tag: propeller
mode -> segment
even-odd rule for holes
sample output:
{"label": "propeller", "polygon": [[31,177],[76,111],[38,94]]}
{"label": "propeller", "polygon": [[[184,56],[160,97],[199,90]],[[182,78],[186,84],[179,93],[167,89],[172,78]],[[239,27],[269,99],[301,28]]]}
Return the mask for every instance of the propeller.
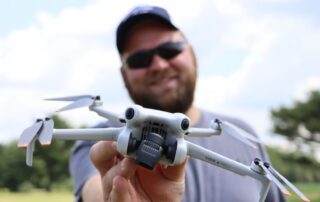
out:
{"label": "propeller", "polygon": [[84,98],[93,98],[93,99],[97,97],[98,97],[100,96],[84,95],[79,95],[75,96],[68,96],[64,97],[52,98],[47,98],[43,100],[52,101],[74,101]]}
{"label": "propeller", "polygon": [[50,118],[45,118],[45,120],[43,126],[43,127],[40,132],[39,137],[40,138],[38,138],[41,145],[50,145],[52,140],[54,124],[53,120]]}
{"label": "propeller", "polygon": [[26,148],[24,147],[26,147],[34,141],[43,124],[43,120],[41,119],[37,119],[37,121],[31,126],[25,129],[21,135],[18,142],[18,147]]}
{"label": "propeller", "polygon": [[45,118],[45,120],[39,119],[32,125],[24,130],[20,137],[19,141],[18,142],[18,147],[26,148],[27,149],[26,154],[26,163],[28,166],[32,166],[32,162],[33,158],[32,159],[35,143],[35,142],[38,138],[41,145],[47,145],[51,144],[51,142],[53,134],[53,130],[54,124],[52,119],[50,118]]}
{"label": "propeller", "polygon": [[237,127],[226,121],[222,121],[219,119],[214,120],[211,125],[212,128],[220,130],[226,134],[231,136],[248,145],[255,149],[259,148],[256,145],[249,141],[250,140],[254,142],[262,144],[260,143],[262,142],[253,136],[248,134],[250,132],[244,129],[240,128]]}
{"label": "propeller", "polygon": [[265,167],[272,175],[281,180],[297,194],[304,202],[310,202],[310,200],[295,186],[284,177],[276,170],[272,167],[270,163],[266,162],[264,162],[262,167]]}
{"label": "propeller", "polygon": [[264,165],[264,164],[261,160],[256,158],[254,161],[255,164],[260,166],[266,174],[269,179],[270,180],[276,184],[276,185],[284,195],[290,196],[291,195],[290,193],[284,185],[279,181],[277,177],[272,174]]}
{"label": "propeller", "polygon": [[77,96],[71,96],[55,98],[49,98],[44,100],[51,101],[72,101],[74,102],[56,111],[62,112],[60,111],[65,111],[74,109],[78,108],[91,106],[96,100],[100,100],[100,96],[85,95],[81,95]]}
{"label": "propeller", "polygon": [[90,110],[95,112],[99,115],[104,117],[110,120],[117,122],[125,123],[126,122],[124,117],[113,112],[105,110],[100,107],[102,103],[98,105],[95,104],[95,101],[99,101],[101,100],[100,96],[84,95],[80,95],[76,96],[69,96],[65,97],[51,98],[45,99],[43,100],[50,101],[71,101],[72,103],[56,111],[58,112],[70,110],[83,107],[89,107]]}

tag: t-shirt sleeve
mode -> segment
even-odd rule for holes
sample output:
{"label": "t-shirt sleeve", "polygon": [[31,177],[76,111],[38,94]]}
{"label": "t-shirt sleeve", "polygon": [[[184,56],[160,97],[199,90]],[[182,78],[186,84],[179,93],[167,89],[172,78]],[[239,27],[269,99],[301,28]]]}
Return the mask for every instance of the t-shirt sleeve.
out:
{"label": "t-shirt sleeve", "polygon": [[75,145],[73,147],[71,157],[69,161],[69,168],[71,176],[73,181],[74,187],[73,192],[75,197],[75,201],[77,201],[77,202],[81,201],[81,190],[84,184],[90,177],[95,175],[98,173],[96,169],[91,162],[90,158],[89,153],[91,146],[96,142],[92,141],[76,141]]}

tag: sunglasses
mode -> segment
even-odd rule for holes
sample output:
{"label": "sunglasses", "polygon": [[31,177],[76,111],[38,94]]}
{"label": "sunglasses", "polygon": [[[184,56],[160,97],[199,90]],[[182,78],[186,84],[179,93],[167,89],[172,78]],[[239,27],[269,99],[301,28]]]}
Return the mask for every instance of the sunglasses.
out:
{"label": "sunglasses", "polygon": [[180,41],[176,42],[168,42],[161,44],[158,46],[152,49],[147,49],[138,51],[134,53],[127,57],[127,59],[123,60],[123,63],[127,65],[129,69],[136,69],[147,68],[151,65],[153,58],[154,54],[158,55],[162,58],[167,60],[171,59],[175,57],[183,51],[184,45],[187,43],[184,41]]}

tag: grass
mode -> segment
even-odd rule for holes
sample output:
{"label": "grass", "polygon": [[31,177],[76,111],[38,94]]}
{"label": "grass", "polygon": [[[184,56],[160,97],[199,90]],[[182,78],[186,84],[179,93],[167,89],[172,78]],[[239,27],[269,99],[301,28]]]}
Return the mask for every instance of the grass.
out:
{"label": "grass", "polygon": [[50,193],[42,191],[33,191],[29,193],[20,193],[4,192],[0,192],[0,202],[36,202],[40,201],[47,202],[72,202],[73,200],[73,196],[71,192],[66,192],[68,191],[62,192],[52,192]]}
{"label": "grass", "polygon": [[[55,192],[47,193],[49,192],[39,191],[33,191],[29,193],[13,193],[4,191],[0,192],[0,202],[33,202],[37,201],[54,202],[72,202],[73,200],[73,196],[71,192],[63,191]],[[297,183],[296,186],[313,202],[320,202],[320,183]],[[301,200],[290,190],[293,196],[287,197],[287,201],[290,202],[301,202]]]}
{"label": "grass", "polygon": [[[297,188],[303,193],[313,202],[320,202],[320,183],[296,183]],[[287,197],[287,201],[290,202],[298,202],[303,201],[298,197],[289,189],[289,190],[292,194],[291,196]]]}

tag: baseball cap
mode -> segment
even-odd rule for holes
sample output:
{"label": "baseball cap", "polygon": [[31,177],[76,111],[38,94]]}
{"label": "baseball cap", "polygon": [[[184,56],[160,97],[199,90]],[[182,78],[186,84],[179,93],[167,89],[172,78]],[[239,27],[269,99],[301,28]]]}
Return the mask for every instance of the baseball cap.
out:
{"label": "baseball cap", "polygon": [[172,22],[169,13],[163,8],[155,6],[140,6],[133,8],[129,13],[120,23],[117,29],[116,34],[116,43],[119,54],[123,52],[124,44],[130,28],[138,22],[148,19],[153,18],[159,19],[159,20],[172,28],[176,30],[178,29]]}

